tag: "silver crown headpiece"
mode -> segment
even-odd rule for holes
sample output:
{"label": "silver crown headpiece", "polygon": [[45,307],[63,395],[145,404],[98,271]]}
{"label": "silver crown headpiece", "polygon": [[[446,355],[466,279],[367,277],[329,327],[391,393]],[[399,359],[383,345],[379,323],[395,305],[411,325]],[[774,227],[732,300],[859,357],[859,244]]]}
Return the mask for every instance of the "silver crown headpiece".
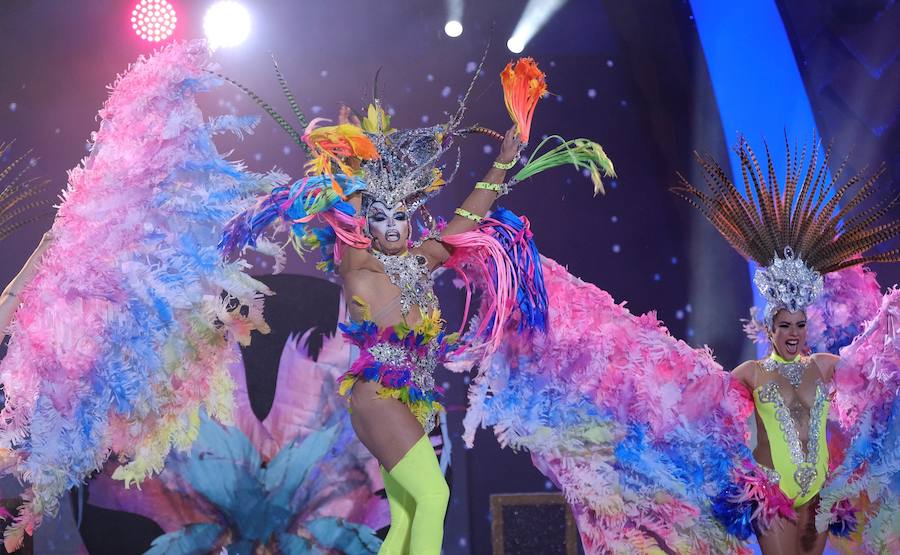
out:
{"label": "silver crown headpiece", "polygon": [[[379,159],[363,162],[363,167],[366,186],[362,192],[366,205],[379,200],[390,208],[402,202],[411,213],[439,193],[444,182],[442,168],[437,165],[440,158],[449,150],[452,143],[451,137],[453,132],[451,124],[381,133],[366,133],[379,152]],[[457,155],[456,168],[446,181],[451,181],[459,165],[459,159]]]}
{"label": "silver crown headpiece", "polygon": [[766,299],[765,320],[770,329],[775,315],[780,309],[786,309],[792,312],[803,310],[815,301],[822,292],[823,288],[823,279],[821,274],[807,265],[800,257],[795,255],[791,247],[785,247],[783,258],[776,255],[770,265],[756,269],[754,277],[754,283],[759,291]]}

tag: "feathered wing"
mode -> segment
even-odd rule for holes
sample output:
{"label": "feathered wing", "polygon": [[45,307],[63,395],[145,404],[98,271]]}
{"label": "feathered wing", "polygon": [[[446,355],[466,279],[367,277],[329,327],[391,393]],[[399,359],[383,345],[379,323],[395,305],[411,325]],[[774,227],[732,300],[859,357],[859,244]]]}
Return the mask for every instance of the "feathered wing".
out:
{"label": "feathered wing", "polygon": [[573,508],[587,553],[641,553],[662,546],[677,552],[706,553],[741,551],[743,542],[713,518],[714,496],[736,484],[740,464],[748,458],[746,420],[753,407],[746,395],[714,361],[708,350],[697,350],[673,338],[652,313],[635,317],[603,290],[579,280],[554,261],[541,256],[539,272],[546,290],[546,332],[526,327],[503,335],[498,347],[485,360],[459,360],[454,369],[461,370],[476,362],[481,366],[471,388],[463,438],[471,445],[477,426],[492,426],[501,444],[530,451],[534,464],[560,487]]}
{"label": "feathered wing", "polygon": [[[849,535],[857,553],[888,553],[900,551],[900,289],[891,289],[884,297],[880,308],[872,320],[867,323],[863,332],[848,346],[841,350],[841,359],[835,371],[835,392],[833,404],[844,432],[852,439],[840,466],[832,472],[822,491],[817,523],[821,530],[828,528],[839,535]],[[854,502],[858,515],[848,509],[850,500]],[[864,524],[853,530],[858,520]]]}
{"label": "feathered wing", "polygon": [[251,328],[266,329],[260,311],[265,286],[247,275],[245,261],[224,261],[216,247],[224,222],[252,204],[253,197],[267,178],[245,172],[240,164],[228,162],[216,150],[211,136],[224,131],[249,131],[253,120],[230,116],[205,122],[194,97],[217,83],[207,71],[209,53],[202,42],[172,44],[150,58],[141,59],[118,79],[100,114],[102,121],[90,154],[71,173],[53,229],[55,241],[44,255],[38,275],[21,294],[22,305],[11,328],[12,340],[0,371],[7,399],[0,418],[0,446],[12,449],[17,462],[11,471],[27,485],[26,501],[14,523],[5,533],[11,548],[47,514],[55,513],[60,495],[98,470],[113,451],[122,463],[115,476],[130,484],[160,470],[171,447],[187,448],[197,433],[200,407],[225,422],[230,419],[233,385],[227,369],[234,352],[226,346],[229,338],[248,339]]}

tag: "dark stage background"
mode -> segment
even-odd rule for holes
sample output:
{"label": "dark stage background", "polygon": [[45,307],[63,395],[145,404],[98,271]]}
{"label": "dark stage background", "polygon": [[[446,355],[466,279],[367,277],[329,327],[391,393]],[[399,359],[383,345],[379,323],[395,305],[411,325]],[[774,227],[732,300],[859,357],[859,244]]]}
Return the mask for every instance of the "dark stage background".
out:
{"label": "dark stage background", "polygon": [[[522,52],[540,62],[553,94],[538,104],[532,135],[589,136],[603,145],[620,173],[604,197],[592,198],[589,181],[572,170],[562,168],[520,185],[503,204],[529,217],[542,253],[567,265],[572,273],[609,291],[637,314],[655,309],[674,335],[698,346],[708,343],[726,368],[754,354],[738,323],[752,301],[746,264],[703,222],[668,191],[676,172],[697,176],[691,154],[696,149],[724,159],[737,134],[724,131],[689,1],[569,0]],[[381,67],[380,90],[398,128],[442,122],[468,83],[488,39],[493,39],[483,76],[476,85],[467,120],[503,131],[508,125],[497,74],[513,56],[504,46],[526,3],[509,0],[466,3],[464,35],[453,40],[443,33],[447,10],[443,1],[408,0],[308,2],[247,0],[254,27],[245,45],[215,53],[222,72],[240,81],[287,113],[268,56],[274,53],[308,116],[335,117],[342,102],[359,109],[370,101],[374,74]],[[86,141],[97,125],[95,114],[107,95],[106,86],[137,57],[154,49],[134,36],[128,23],[133,1],[4,0],[0,7],[0,140],[16,139],[12,157],[33,147],[34,174],[51,179],[58,190],[65,185],[65,172],[86,154]],[[852,166],[888,164],[882,187],[897,192],[900,164],[897,117],[900,95],[897,30],[900,10],[894,1],[794,1],[777,2],[820,133],[834,139],[838,154],[855,148]],[[553,486],[531,466],[528,456],[500,449],[489,431],[481,431],[471,451],[459,443],[466,388],[463,377],[446,373],[455,479],[445,542],[445,553],[486,553],[490,551],[490,493],[546,491]],[[276,165],[299,177],[304,159],[286,135],[264,115],[255,133],[240,143],[224,140],[218,145],[260,172]],[[431,210],[449,216],[495,158],[497,143],[474,137],[464,144],[461,172]],[[50,223],[46,220],[29,225],[0,246],[0,284],[12,279]],[[223,113],[262,114],[255,104],[230,86],[222,86],[203,99],[208,115]],[[173,39],[202,37],[202,16],[210,1],[173,1],[179,20]],[[460,297],[444,275],[439,282],[447,318],[456,326],[461,315]],[[286,272],[319,275],[311,263],[291,257]],[[900,281],[900,267],[875,267],[884,286]],[[785,129],[792,138],[807,140],[813,129]],[[272,261],[259,258],[256,269],[266,274]],[[782,137],[769,137],[775,149],[781,148]]]}

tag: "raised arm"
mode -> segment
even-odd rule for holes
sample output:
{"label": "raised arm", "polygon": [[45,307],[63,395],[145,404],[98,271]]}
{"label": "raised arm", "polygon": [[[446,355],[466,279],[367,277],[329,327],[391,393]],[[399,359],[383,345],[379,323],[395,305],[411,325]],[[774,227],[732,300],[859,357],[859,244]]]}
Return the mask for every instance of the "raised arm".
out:
{"label": "raised arm", "polygon": [[9,326],[20,304],[19,293],[36,275],[41,257],[52,242],[52,236],[50,230],[43,235],[40,242],[21,270],[0,294],[0,334]]}
{"label": "raised arm", "polygon": [[[500,186],[505,182],[507,170],[503,168],[514,162],[519,152],[521,144],[514,125],[505,134],[498,157],[483,179],[477,183],[473,191],[469,194],[443,232],[445,236],[470,231],[476,228],[481,220],[490,210],[496,200],[500,195]],[[440,265],[450,256],[450,252],[446,246],[438,240],[427,240],[416,250],[427,257],[432,268]]]}

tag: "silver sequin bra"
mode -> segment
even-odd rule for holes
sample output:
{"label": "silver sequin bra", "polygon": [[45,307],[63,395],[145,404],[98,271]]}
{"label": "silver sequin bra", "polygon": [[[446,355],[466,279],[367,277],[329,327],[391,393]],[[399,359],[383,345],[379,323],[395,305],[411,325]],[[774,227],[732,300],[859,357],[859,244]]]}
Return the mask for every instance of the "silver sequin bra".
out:
{"label": "silver sequin bra", "polygon": [[392,283],[400,289],[401,314],[405,317],[414,305],[429,313],[439,308],[438,301],[433,289],[433,283],[425,257],[420,255],[407,254],[399,255],[389,255],[373,250],[374,257],[383,264],[386,273]]}

